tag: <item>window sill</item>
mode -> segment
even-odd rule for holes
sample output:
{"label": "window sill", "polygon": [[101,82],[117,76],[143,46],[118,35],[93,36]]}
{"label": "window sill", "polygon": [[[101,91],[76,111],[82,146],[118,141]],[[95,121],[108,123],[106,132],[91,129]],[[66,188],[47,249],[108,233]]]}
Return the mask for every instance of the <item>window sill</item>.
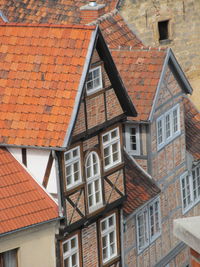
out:
{"label": "window sill", "polygon": [[124,163],[122,162],[121,162],[117,163],[117,164],[112,166],[107,169],[104,169],[104,175],[108,176],[109,175],[124,167]]}
{"label": "window sill", "polygon": [[192,203],[191,205],[184,209],[182,207],[182,214],[185,215],[193,208],[200,203],[200,197],[199,199]]}
{"label": "window sill", "polygon": [[166,45],[171,43],[173,41],[169,39],[164,39],[166,40],[159,40],[160,45]]}
{"label": "window sill", "polygon": [[120,260],[120,256],[118,255],[113,258],[104,263],[103,262],[103,267],[108,267],[114,264]]}
{"label": "window sill", "polygon": [[80,182],[82,183],[78,183],[78,184],[73,186],[73,187],[68,188],[70,189],[66,189],[65,194],[67,196],[68,196],[81,189],[84,188],[85,184],[84,182]]}
{"label": "window sill", "polygon": [[163,148],[169,144],[181,135],[181,131],[179,131],[179,132],[174,135],[174,136],[170,138],[160,145],[157,146],[157,152],[158,152],[163,149]]}

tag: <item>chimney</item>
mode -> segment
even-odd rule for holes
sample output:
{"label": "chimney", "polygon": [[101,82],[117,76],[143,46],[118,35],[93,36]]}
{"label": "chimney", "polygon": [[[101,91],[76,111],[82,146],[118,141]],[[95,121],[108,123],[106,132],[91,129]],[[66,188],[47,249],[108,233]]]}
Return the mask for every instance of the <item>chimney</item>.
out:
{"label": "chimney", "polygon": [[89,1],[89,4],[85,5],[81,7],[80,6],[81,19],[81,23],[84,24],[88,24],[96,20],[101,16],[105,14],[105,4],[97,4],[96,1]]}

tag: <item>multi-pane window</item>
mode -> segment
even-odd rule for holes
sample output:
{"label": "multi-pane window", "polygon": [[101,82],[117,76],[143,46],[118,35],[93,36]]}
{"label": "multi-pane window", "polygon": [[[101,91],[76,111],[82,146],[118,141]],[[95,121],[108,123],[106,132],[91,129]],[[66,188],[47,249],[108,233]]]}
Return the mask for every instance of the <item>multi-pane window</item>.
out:
{"label": "multi-pane window", "polygon": [[159,236],[161,231],[160,212],[160,203],[159,199],[157,199],[152,202],[146,207],[141,210],[137,215],[136,218],[137,232],[137,236],[138,252],[140,252],[144,249]]}
{"label": "multi-pane window", "polygon": [[101,237],[102,251],[102,255],[103,263],[105,263],[107,262],[116,256],[117,256],[117,245],[116,226],[116,216],[117,215],[113,214],[102,220],[100,224],[101,228]]}
{"label": "multi-pane window", "polygon": [[81,180],[81,175],[80,156],[80,148],[78,147],[76,147],[66,152],[64,156],[65,158],[65,167],[66,179],[67,189],[68,189],[80,183],[82,179]]}
{"label": "multi-pane window", "polygon": [[160,225],[160,204],[158,199],[151,204],[149,206],[149,217],[150,223],[149,221],[150,229],[150,238],[152,242],[160,233],[160,230],[161,226]]}
{"label": "multi-pane window", "polygon": [[63,243],[63,259],[64,267],[79,267],[79,256],[78,239],[78,235],[76,235],[72,237],[64,242]]}
{"label": "multi-pane window", "polygon": [[147,209],[145,209],[139,214],[138,214],[137,218],[137,222],[138,240],[138,250],[140,251],[146,247],[149,243],[149,239],[148,224],[148,213]]}
{"label": "multi-pane window", "polygon": [[193,188],[194,201],[195,201],[200,199],[200,166],[197,166],[192,172]]}
{"label": "multi-pane window", "polygon": [[200,200],[200,166],[196,166],[192,171],[191,175],[187,172],[183,174],[180,178],[182,195],[182,199],[183,211],[185,212],[188,210],[195,204]]}
{"label": "multi-pane window", "polygon": [[192,194],[190,176],[187,173],[185,176],[184,174],[181,178],[182,195],[183,208],[184,210],[190,206],[191,206],[192,202]]}
{"label": "multi-pane window", "polygon": [[14,250],[5,251],[7,252],[0,253],[0,267],[16,267],[18,266],[17,259],[17,249],[12,249]]}
{"label": "multi-pane window", "polygon": [[99,158],[96,152],[91,152],[87,157],[85,166],[87,183],[88,203],[89,210],[90,212],[94,210],[95,210],[101,206],[102,206],[102,189],[101,184],[100,169]]}
{"label": "multi-pane window", "polygon": [[158,149],[162,148],[163,146],[175,138],[180,132],[180,110],[179,105],[177,105],[165,113],[157,119],[157,145]]}
{"label": "multi-pane window", "polygon": [[101,67],[99,66],[90,70],[87,78],[86,85],[87,93],[88,95],[94,93],[100,89],[102,88],[102,80]]}
{"label": "multi-pane window", "polygon": [[139,126],[137,125],[127,125],[126,128],[126,148],[129,153],[135,155],[140,155],[140,145],[139,130]]}
{"label": "multi-pane window", "polygon": [[104,169],[106,169],[106,170],[121,162],[121,156],[120,145],[120,141],[119,128],[116,128],[106,133],[102,136],[103,149],[104,159]]}

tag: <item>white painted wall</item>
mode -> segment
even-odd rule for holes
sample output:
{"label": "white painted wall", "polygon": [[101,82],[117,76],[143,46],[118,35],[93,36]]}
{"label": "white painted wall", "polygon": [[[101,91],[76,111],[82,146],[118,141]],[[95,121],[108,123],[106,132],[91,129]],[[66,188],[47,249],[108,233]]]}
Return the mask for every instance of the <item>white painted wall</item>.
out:
{"label": "white painted wall", "polygon": [[57,232],[58,226],[58,222],[53,222],[51,223],[47,223],[40,226],[36,226],[28,229],[7,235],[3,237],[0,236],[0,253],[8,251],[14,249],[18,249],[17,257],[18,259],[18,267],[56,267],[56,250],[55,246],[56,242],[55,239],[55,235]]}
{"label": "white painted wall", "polygon": [[[31,175],[38,183],[42,185],[43,180],[49,158],[50,150],[31,149],[27,149],[27,169],[28,171]],[[51,171],[48,184],[46,190],[50,193],[58,194],[57,193],[56,170],[55,165],[55,160],[53,160],[52,168]],[[22,149],[20,148],[10,148],[8,149],[15,158],[21,163],[22,163]]]}

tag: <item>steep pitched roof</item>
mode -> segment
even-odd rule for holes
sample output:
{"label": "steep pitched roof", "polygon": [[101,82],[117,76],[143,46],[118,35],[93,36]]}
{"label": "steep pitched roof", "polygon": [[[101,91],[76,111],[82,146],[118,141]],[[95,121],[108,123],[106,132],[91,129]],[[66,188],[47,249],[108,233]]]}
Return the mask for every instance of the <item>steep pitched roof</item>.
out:
{"label": "steep pitched roof", "polygon": [[186,139],[186,149],[192,154],[195,159],[200,160],[200,113],[194,105],[190,100],[190,99],[185,97],[184,99],[185,119]]}
{"label": "steep pitched roof", "polygon": [[[1,0],[1,9],[6,17],[8,18],[9,22],[43,23],[62,24],[68,24],[70,23],[77,24],[81,23],[80,8],[82,6],[88,4],[88,0],[66,0],[68,1],[63,0],[49,1],[39,0],[35,1],[29,0],[18,0],[17,2],[12,0]],[[117,7],[119,0],[97,0],[96,2],[100,4],[106,4],[105,9],[106,13],[111,11]]]}
{"label": "steep pitched roof", "polygon": [[106,14],[98,19],[98,20],[90,24],[93,25],[98,24],[106,41],[109,46],[110,49],[117,48],[120,46],[122,47],[126,47],[126,46],[134,48],[140,48],[144,46],[142,43],[130,29],[123,18],[116,9],[113,12]]}
{"label": "steep pitched roof", "polygon": [[136,120],[144,121],[148,120],[152,107],[154,98],[156,93],[157,87],[158,86],[166,55],[166,50],[151,49],[143,50],[120,50],[112,50],[111,52],[117,67],[126,87],[131,98],[135,106],[138,113]]}
{"label": "steep pitched roof", "polygon": [[0,55],[0,97],[1,101],[0,110],[0,143],[5,144],[50,147],[62,147],[76,101],[76,97],[84,71],[83,71],[91,42],[94,42],[95,27],[91,26],[63,26],[41,25],[15,25],[5,24],[0,26],[0,36],[1,40]]}
{"label": "steep pitched roof", "polygon": [[0,147],[0,234],[4,234],[15,230],[29,226],[58,218],[58,206],[36,182],[6,149]]}
{"label": "steep pitched roof", "polygon": [[125,170],[126,186],[126,190],[127,198],[123,205],[123,209],[125,213],[126,217],[137,209],[160,193],[160,190],[156,184],[153,179],[149,178],[149,175],[145,174],[144,170],[136,164],[134,160],[125,152],[124,154]]}

